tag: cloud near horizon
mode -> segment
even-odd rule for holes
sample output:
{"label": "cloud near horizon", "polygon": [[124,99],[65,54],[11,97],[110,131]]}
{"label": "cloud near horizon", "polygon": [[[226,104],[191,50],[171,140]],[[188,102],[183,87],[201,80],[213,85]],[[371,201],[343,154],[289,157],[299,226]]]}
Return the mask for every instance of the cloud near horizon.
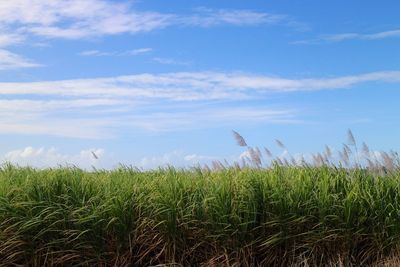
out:
{"label": "cloud near horizon", "polygon": [[9,163],[19,166],[27,166],[37,168],[53,168],[62,166],[64,167],[73,166],[87,170],[92,170],[93,168],[102,169],[112,169],[117,167],[122,164],[139,168],[143,170],[147,170],[162,167],[174,166],[177,167],[192,167],[201,164],[209,164],[212,160],[216,160],[216,157],[188,153],[182,150],[175,150],[160,155],[150,156],[146,156],[131,162],[124,161],[120,162],[113,156],[109,154],[102,148],[98,148],[84,149],[76,153],[65,153],[54,147],[36,147],[28,146],[21,149],[17,149],[7,152],[0,156],[0,164]]}
{"label": "cloud near horizon", "polygon": [[[66,154],[59,152],[55,147],[47,148],[44,147],[36,148],[29,146],[22,149],[18,149],[10,151],[1,156],[0,157],[0,163],[5,163],[6,162],[20,166],[27,166],[41,168],[64,166],[75,166],[86,169],[92,169],[93,167],[100,168],[108,161],[104,160],[105,154],[104,149],[91,149],[83,150],[76,154]],[[95,154],[97,158],[94,157]]]}

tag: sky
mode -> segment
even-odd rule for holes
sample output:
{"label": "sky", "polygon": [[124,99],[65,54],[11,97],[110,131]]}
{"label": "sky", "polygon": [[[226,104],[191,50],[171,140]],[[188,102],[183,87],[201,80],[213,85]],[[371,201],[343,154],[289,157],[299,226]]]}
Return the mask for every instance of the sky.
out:
{"label": "sky", "polygon": [[[347,129],[351,129],[356,139],[365,142],[375,150],[400,150],[399,102],[400,98],[400,2],[396,0],[373,1],[263,0],[244,1],[234,0],[209,1],[183,0],[15,0],[0,2],[0,161],[37,167],[49,167],[71,164],[84,168],[113,168],[121,164],[136,166],[145,169],[168,165],[186,167],[217,160],[233,162],[243,156],[244,149],[236,145],[231,130],[239,132],[251,146],[267,146],[276,156],[283,153],[304,154],[322,151],[327,144],[334,152],[345,142]],[[282,140],[287,151],[276,145],[275,139]]]}

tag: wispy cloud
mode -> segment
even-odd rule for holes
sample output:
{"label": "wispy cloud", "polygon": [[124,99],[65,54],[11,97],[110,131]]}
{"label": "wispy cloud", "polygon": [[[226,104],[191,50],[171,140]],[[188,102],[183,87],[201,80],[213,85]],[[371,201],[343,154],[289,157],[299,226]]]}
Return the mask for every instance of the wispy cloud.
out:
{"label": "wispy cloud", "polygon": [[[200,127],[210,127],[240,123],[302,123],[298,110],[283,107],[253,106],[251,100],[262,99],[273,93],[287,93],[295,91],[311,91],[349,88],[358,84],[370,82],[391,83],[400,83],[400,71],[386,71],[331,78],[292,79],[233,72],[184,72],[160,74],[143,74],[105,78],[17,83],[0,83],[0,133],[34,134],[84,138],[110,138],[122,131],[138,130],[151,131],[178,131]],[[230,104],[220,106],[221,102]],[[238,108],[236,103],[242,103]]]}
{"label": "wispy cloud", "polygon": [[[249,10],[197,8],[188,14],[165,13],[154,11],[144,11],[136,9],[131,1],[120,2],[116,1],[97,0],[14,0],[12,1],[1,1],[0,6],[0,47],[6,47],[17,44],[32,44],[31,40],[40,44],[49,39],[59,39],[80,40],[114,35],[143,33],[163,29],[167,27],[209,27],[223,25],[239,26],[272,25],[280,24],[285,25],[293,25],[293,19],[286,15],[274,14]],[[79,53],[83,56],[134,56],[150,52],[151,48],[140,48],[123,52],[91,50]],[[33,67],[37,65],[11,52],[7,51],[14,61],[18,60],[18,64],[12,64],[4,63],[0,65],[0,69]],[[184,64],[170,59],[156,58],[161,64],[170,64],[181,65]],[[3,50],[3,58],[6,50]]]}
{"label": "wispy cloud", "polygon": [[161,64],[168,65],[176,65],[187,66],[191,64],[190,62],[186,61],[181,61],[174,59],[170,58],[166,58],[154,57],[153,60],[154,61]]}
{"label": "wispy cloud", "polygon": [[305,40],[303,40],[292,42],[292,44],[316,44],[325,43],[340,42],[350,40],[378,40],[382,39],[400,37],[400,29],[396,29],[392,30],[384,31],[372,33],[348,33],[332,34],[328,34],[322,35],[319,37],[315,39]]}
{"label": "wispy cloud", "polygon": [[79,55],[84,56],[136,56],[146,54],[154,50],[151,48],[137,48],[139,49],[135,49],[124,51],[116,51],[108,52],[96,50],[88,50],[80,52]]}
{"label": "wispy cloud", "polygon": [[[23,41],[23,37],[19,35],[15,34],[2,34],[0,36],[0,47],[4,47],[20,43]],[[1,29],[0,28],[0,33],[1,33]]]}
{"label": "wispy cloud", "polygon": [[256,12],[251,10],[243,10],[221,9],[212,9],[203,7],[196,9],[197,13],[192,15],[179,17],[176,19],[183,24],[205,27],[207,27],[225,24],[229,24],[239,26],[251,25],[266,24],[277,24],[283,22],[287,20],[288,16],[284,15],[271,14],[267,13]]}
{"label": "wispy cloud", "polygon": [[[126,111],[127,107],[135,106],[131,101],[126,101],[122,99],[98,99],[94,98],[84,99],[64,99],[60,96],[55,99],[43,100],[17,99],[0,100],[0,133],[5,134],[40,135],[44,135],[79,138],[109,138],[115,135],[112,129],[107,129],[114,124],[113,115]],[[81,125],[78,128],[73,125]],[[26,97],[29,97],[29,93]]]}
{"label": "wispy cloud", "polygon": [[327,41],[336,42],[354,39],[365,40],[375,40],[389,38],[396,37],[400,37],[400,29],[394,29],[396,30],[385,31],[368,34],[354,33],[335,34],[329,35],[324,36],[323,39]]}
{"label": "wispy cloud", "polygon": [[295,111],[264,107],[253,108],[247,107],[238,108],[220,107],[213,106],[199,109],[195,107],[190,107],[176,103],[172,105],[152,101],[138,106],[121,102],[115,105],[104,105],[100,104],[84,105],[73,103],[68,104],[67,101],[54,101],[48,105],[45,101],[11,100],[4,100],[1,104],[0,117],[0,134],[43,135],[76,138],[102,139],[115,137],[121,132],[140,131],[151,132],[180,131],[197,128],[212,127],[242,123],[248,124],[261,122],[270,123],[293,123]]}
{"label": "wispy cloud", "polygon": [[52,136],[85,139],[107,139],[115,137],[114,129],[110,129],[114,124],[113,120],[107,119],[101,120],[101,117],[89,117],[87,114],[81,115],[87,117],[83,119],[76,118],[77,116],[70,118],[60,118],[56,119],[51,117],[51,114],[47,113],[42,113],[41,115],[31,116],[28,115],[24,116],[15,116],[14,119],[1,118],[0,123],[0,134],[18,134],[24,136],[40,135],[41,136]]}
{"label": "wispy cloud", "polygon": [[246,10],[228,10],[222,9],[218,10],[202,8],[189,15],[182,15],[156,12],[152,11],[138,11],[129,3],[120,3],[102,0],[72,0],[68,1],[56,0],[18,0],[2,2],[0,8],[0,27],[16,30],[20,34],[29,33],[54,38],[74,39],[105,35],[146,32],[171,26],[188,25],[206,27],[223,24],[240,25],[275,24],[285,20],[286,16]]}
{"label": "wispy cloud", "polygon": [[18,33],[30,33],[43,36],[58,38],[74,39],[100,35],[105,35],[129,32],[133,33],[150,31],[168,25],[172,15],[153,12],[141,12],[133,11],[130,5],[108,1],[98,0],[72,0],[68,1],[58,0],[17,0],[13,1],[2,2],[0,10],[0,24],[11,27],[17,27]]}
{"label": "wispy cloud", "polygon": [[40,64],[35,63],[30,60],[6,50],[0,49],[0,70],[14,69],[25,68],[29,68],[41,66]]}
{"label": "wispy cloud", "polygon": [[201,109],[181,108],[178,105],[178,109],[174,111],[163,110],[162,112],[153,112],[139,113],[121,118],[119,126],[131,127],[152,132],[165,132],[184,131],[188,129],[194,129],[209,128],[242,124],[268,123],[269,124],[292,124],[303,123],[294,115],[300,112],[292,109],[285,109],[262,107],[251,107],[247,106],[239,108],[231,107],[210,107]]}
{"label": "wispy cloud", "polygon": [[140,49],[135,49],[124,52],[128,55],[132,55],[134,56],[148,53],[152,51],[154,49],[150,48],[138,48]]}
{"label": "wispy cloud", "polygon": [[257,94],[276,92],[304,91],[348,88],[357,84],[369,82],[400,82],[400,71],[383,71],[356,75],[326,78],[292,79],[242,73],[238,72],[183,72],[160,74],[142,74],[104,78],[68,80],[21,83],[0,83],[0,95],[42,95],[88,97],[112,97],[138,99],[167,99],[177,101],[182,101],[228,99],[234,100],[253,96]]}
{"label": "wispy cloud", "polygon": [[81,52],[80,51],[79,55],[84,56],[110,56],[114,55],[114,52],[102,52],[98,50],[86,50]]}

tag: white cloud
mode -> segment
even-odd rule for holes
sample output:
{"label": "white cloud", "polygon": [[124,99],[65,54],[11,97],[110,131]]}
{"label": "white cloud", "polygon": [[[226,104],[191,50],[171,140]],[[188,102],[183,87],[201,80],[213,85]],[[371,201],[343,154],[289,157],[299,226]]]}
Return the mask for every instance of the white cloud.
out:
{"label": "white cloud", "polygon": [[[4,47],[15,44],[21,43],[23,39],[21,36],[14,34],[1,34],[0,36],[0,47]],[[0,32],[1,33],[1,29]]]}
{"label": "white cloud", "polygon": [[321,38],[324,40],[333,42],[337,42],[341,41],[354,39],[365,40],[375,40],[388,38],[395,37],[400,37],[400,29],[394,29],[396,30],[385,31],[368,34],[352,33],[337,34],[327,35]]}
{"label": "white cloud", "polygon": [[0,134],[36,135],[53,136],[73,138],[92,139],[104,139],[113,137],[113,129],[109,129],[114,123],[109,119],[103,121],[99,118],[76,119],[70,118],[50,119],[45,116],[39,116],[31,118],[31,116],[19,116],[12,119],[2,119],[0,122]]}
{"label": "white cloud", "polygon": [[329,34],[323,35],[315,39],[309,40],[303,40],[292,42],[292,44],[319,44],[323,42],[340,42],[348,40],[378,40],[382,39],[400,37],[400,29],[396,29],[392,30],[384,31],[366,34],[364,33],[349,33],[333,34]]}
{"label": "white cloud", "polygon": [[[149,11],[138,11],[130,1],[123,2],[102,0],[13,0],[11,1],[0,1],[0,47],[5,47],[17,44],[43,44],[43,38],[50,39],[56,38],[61,39],[79,40],[119,34],[134,34],[148,32],[173,26],[182,27],[194,26],[199,27],[207,27],[221,25],[230,25],[237,26],[244,25],[275,24],[280,23],[290,25],[291,19],[286,16],[248,10],[234,10],[200,8],[188,15],[164,13]],[[13,69],[39,66],[24,58],[7,51],[2,51],[3,55],[0,55],[0,69]],[[134,56],[150,52],[151,48],[141,48],[123,52],[82,51],[81,56]],[[159,59],[160,63],[167,64],[182,64],[182,62],[174,62],[169,59]],[[7,61],[3,60],[7,55]],[[38,43],[37,38],[41,38]]]}
{"label": "white cloud", "polygon": [[253,108],[255,107],[247,107],[237,108],[235,107],[215,108],[204,109],[180,109],[174,112],[167,111],[159,112],[149,112],[149,113],[124,117],[120,124],[128,127],[132,127],[154,132],[171,131],[184,131],[188,129],[196,129],[206,127],[217,127],[241,124],[262,123],[286,124],[301,123],[294,115],[297,112],[293,110],[275,109],[271,109],[263,107]]}
{"label": "white cloud", "polygon": [[246,150],[240,154],[238,158],[240,162],[241,161],[243,160],[247,161],[251,159],[251,156],[249,150]]}
{"label": "white cloud", "polygon": [[[83,150],[76,154],[63,154],[53,147],[49,148],[42,147],[36,148],[29,146],[24,148],[10,151],[1,156],[0,157],[1,162],[8,162],[22,166],[28,166],[41,168],[71,165],[86,169],[90,169],[93,167],[100,168],[113,167],[105,164],[111,159],[106,155],[104,149],[95,148],[91,149]],[[94,157],[93,153],[96,155],[97,159]]]}
{"label": "white cloud", "polygon": [[125,110],[129,107],[134,107],[136,104],[131,101],[111,99],[82,99],[60,100],[39,100],[14,99],[10,100],[0,100],[0,134],[42,135],[47,135],[65,137],[98,139],[114,137],[115,119],[112,117],[127,111]]}
{"label": "white cloud", "polygon": [[[122,131],[127,132],[141,130],[149,132],[178,131],[184,131],[188,129],[229,125],[240,123],[297,123],[292,110],[279,110],[264,108],[215,108],[199,109],[195,107],[189,107],[176,104],[170,106],[156,102],[149,106],[142,108],[122,102],[118,105],[95,103],[82,105],[79,101],[75,103],[66,101],[49,101],[48,105],[43,101],[14,100],[0,102],[0,134],[43,135],[48,135],[66,137],[98,139],[113,137]],[[174,110],[167,110],[173,106]],[[153,111],[157,108],[161,111]]]}
{"label": "white cloud", "polygon": [[191,25],[196,26],[210,26],[223,24],[240,25],[274,24],[285,20],[286,16],[265,13],[248,10],[216,10],[203,8],[199,9],[193,14],[183,15],[146,11],[139,11],[134,9],[133,5],[129,2],[122,3],[113,1],[97,0],[15,0],[11,1],[1,1],[0,6],[0,27],[7,28],[10,33],[12,28],[20,34],[28,33],[53,38],[79,39],[94,36],[146,32],[171,26]]}
{"label": "white cloud", "polygon": [[0,70],[15,69],[24,68],[28,68],[37,67],[41,65],[35,63],[28,59],[22,57],[9,51],[0,49]]}
{"label": "white cloud", "polygon": [[182,17],[177,19],[184,24],[206,27],[214,26],[224,24],[230,24],[240,26],[246,25],[269,24],[275,24],[283,22],[289,18],[285,15],[279,15],[257,12],[250,10],[240,10],[218,9],[218,10],[206,8],[197,8],[198,13],[190,16]]}
{"label": "white cloud", "polygon": [[395,83],[400,82],[400,71],[383,71],[356,75],[329,78],[292,79],[241,73],[209,72],[184,72],[161,74],[142,74],[104,78],[68,80],[18,83],[0,83],[0,95],[36,95],[82,97],[98,98],[103,97],[139,99],[164,99],[178,101],[229,99],[241,99],[263,93],[276,92],[323,90],[346,88],[362,83],[370,82]]}
{"label": "white cloud", "polygon": [[[85,169],[100,168],[109,169],[113,168],[119,164],[117,160],[103,149],[99,148],[84,149],[75,153],[65,153],[54,147],[36,147],[28,146],[23,148],[10,151],[0,155],[0,164],[7,162],[21,166],[28,166],[40,168],[45,168],[63,166],[76,166]],[[143,157],[137,161],[129,162],[125,162],[125,164],[135,166],[145,170],[154,168],[171,166],[180,167],[191,167],[208,163],[209,163],[217,157],[187,153],[182,150],[175,150],[158,156]]]}
{"label": "white cloud", "polygon": [[[195,128],[235,125],[237,123],[302,123],[299,110],[282,107],[254,106],[251,101],[257,99],[262,99],[273,93],[284,93],[295,91],[332,90],[369,82],[400,83],[400,71],[386,71],[331,78],[292,79],[232,72],[186,72],[159,74],[143,74],[103,78],[34,82],[0,83],[0,133],[34,134],[84,138],[110,138],[122,131],[142,130],[147,131],[178,131]],[[238,101],[242,103],[239,108]]]}
{"label": "white cloud", "polygon": [[84,56],[136,56],[148,53],[152,51],[154,49],[150,48],[141,48],[137,49],[134,49],[121,52],[115,51],[111,52],[107,52],[96,50],[88,50],[80,52],[79,55]]}
{"label": "white cloud", "polygon": [[157,62],[161,64],[170,65],[178,65],[187,66],[191,64],[192,63],[184,61],[180,61],[170,58],[164,58],[157,57],[153,58],[153,61]]}
{"label": "white cloud", "polygon": [[105,56],[112,55],[106,52],[102,52],[98,50],[85,50],[87,51],[83,51],[79,53],[79,55],[84,56]]}
{"label": "white cloud", "polygon": [[143,32],[164,27],[171,15],[149,12],[133,12],[128,4],[121,4],[114,2],[98,0],[24,0],[15,0],[13,1],[3,1],[0,5],[0,25],[17,25],[19,32],[33,33],[39,35],[51,37],[73,39],[106,34],[115,34],[127,32]]}
{"label": "white cloud", "polygon": [[210,163],[211,161],[216,159],[217,157],[194,154],[188,154],[181,150],[176,150],[163,154],[164,155],[149,157],[144,157],[138,162],[137,167],[145,169],[151,169],[161,167],[173,166],[176,167],[191,167],[200,165]]}
{"label": "white cloud", "polygon": [[195,154],[188,154],[182,158],[186,161],[190,162],[199,163],[201,161],[205,160],[209,160],[214,159],[214,157],[206,156]]}
{"label": "white cloud", "polygon": [[108,106],[129,105],[134,103],[128,101],[112,99],[93,99],[83,99],[61,100],[24,100],[26,99],[18,100],[14,99],[10,100],[0,100],[0,114],[7,112],[13,112],[14,114],[28,112],[31,114],[46,111],[53,111],[51,112],[74,109],[100,107],[105,108]]}
{"label": "white cloud", "polygon": [[134,56],[137,55],[145,54],[150,52],[154,49],[150,48],[138,48],[140,49],[135,49],[124,52],[123,54],[132,55]]}

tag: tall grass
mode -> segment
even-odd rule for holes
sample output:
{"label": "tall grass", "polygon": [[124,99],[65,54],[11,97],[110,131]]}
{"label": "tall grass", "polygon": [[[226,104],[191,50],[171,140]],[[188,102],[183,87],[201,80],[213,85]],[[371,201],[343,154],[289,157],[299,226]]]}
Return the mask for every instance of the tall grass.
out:
{"label": "tall grass", "polygon": [[[357,145],[352,134],[351,143],[340,152],[347,161],[352,154],[356,162],[352,164],[335,164],[329,147],[321,154],[315,155],[313,164],[304,160],[290,164],[282,158],[271,159],[272,165],[265,168],[261,150],[248,146],[245,140],[236,131],[234,135],[239,144],[248,148],[249,161],[228,166],[219,162],[214,162],[214,168],[176,169],[172,168],[144,171],[125,166],[109,171],[102,170],[84,171],[77,168],[36,169],[5,164],[0,168],[0,266],[152,266],[156,265],[195,266],[367,266],[375,265],[390,266],[384,259],[389,258],[394,265],[399,262],[400,226],[400,173],[394,153],[386,153],[370,165],[349,147]],[[271,152],[265,148],[265,157],[271,157]],[[370,154],[367,147],[363,146],[363,154]],[[284,143],[276,141],[281,148]]]}
{"label": "tall grass", "polygon": [[85,172],[75,168],[64,168],[41,170],[4,165],[0,170],[0,262],[6,266],[26,265],[35,266],[79,265],[118,266],[145,266],[172,263],[188,266],[212,265],[265,266],[294,264],[304,262],[311,265],[327,264],[340,259],[348,265],[370,264],[396,252],[400,241],[400,172],[393,172],[383,177],[362,169],[352,169],[325,167],[286,167],[276,165],[271,169],[229,168],[219,171],[161,169],[156,171],[141,172],[125,166],[112,171]]}

